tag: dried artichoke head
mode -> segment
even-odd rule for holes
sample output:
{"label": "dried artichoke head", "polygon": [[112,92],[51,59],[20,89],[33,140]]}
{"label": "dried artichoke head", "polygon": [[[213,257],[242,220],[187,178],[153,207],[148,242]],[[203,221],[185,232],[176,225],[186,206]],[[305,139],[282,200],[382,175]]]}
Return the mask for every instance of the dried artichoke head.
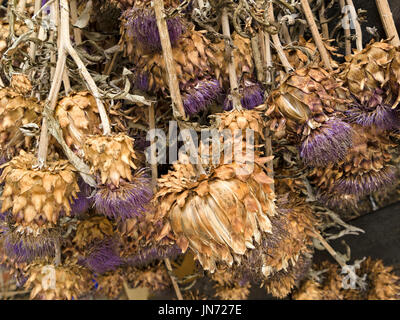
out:
{"label": "dried artichoke head", "polygon": [[6,88],[0,89],[0,152],[4,157],[8,158],[18,154],[19,150],[23,149],[28,150],[32,147],[32,141],[37,131],[30,132],[26,135],[19,129],[24,126],[29,126],[36,131],[41,121],[41,115],[43,107],[33,98],[25,98],[20,92],[24,91],[25,80],[25,76],[22,75],[17,82],[15,74],[13,83],[18,92],[12,88]]}
{"label": "dried artichoke head", "polygon": [[190,247],[205,270],[215,271],[217,261],[231,266],[236,259],[248,250],[254,248],[254,243],[260,243],[263,233],[271,231],[271,218],[277,214],[274,202],[275,197],[270,185],[274,181],[267,176],[258,164],[241,164],[235,163],[218,166],[207,175],[197,176],[192,164],[174,163],[174,169],[158,180],[159,189],[154,201],[160,203],[158,213],[162,217],[166,217],[177,239],[177,243],[184,253]]}
{"label": "dried artichoke head", "polygon": [[1,211],[4,212],[10,210],[16,222],[16,225],[28,226],[34,229],[48,227],[56,225],[60,215],[64,213],[68,215],[71,212],[70,203],[79,191],[75,169],[67,160],[48,161],[46,166],[43,170],[35,169],[38,161],[35,155],[21,151],[19,156],[12,158],[12,160],[3,165],[4,169],[0,179],[4,184],[4,190],[1,197],[2,203]]}
{"label": "dried artichoke head", "polygon": [[30,266],[29,271],[30,275],[24,287],[31,290],[30,299],[49,300],[75,300],[85,293],[89,290],[90,273],[84,268],[73,263],[66,262],[66,263],[57,266],[53,265],[47,265],[35,264]]}
{"label": "dried artichoke head", "polygon": [[123,179],[128,181],[132,181],[134,177],[130,169],[136,169],[134,162],[136,158],[135,152],[133,148],[133,139],[125,134],[121,133],[110,136],[88,136],[83,147],[86,159],[90,164],[92,173],[99,175],[101,184],[111,184],[117,187],[120,185],[120,180]]}
{"label": "dried artichoke head", "polygon": [[350,101],[345,98],[347,94],[339,82],[335,80],[333,76],[321,68],[311,67],[296,70],[282,79],[279,88],[273,91],[267,101],[269,108],[265,114],[270,117],[269,123],[270,129],[277,134],[277,138],[286,137],[295,144],[300,144],[300,156],[307,165],[314,166],[322,166],[339,161],[344,158],[351,144],[352,131],[350,125],[342,120],[342,113],[345,109],[345,105]]}
{"label": "dried artichoke head", "polygon": [[101,123],[95,98],[88,92],[77,92],[61,99],[58,103],[55,110],[55,115],[63,131],[64,138],[68,146],[75,152],[81,153],[86,139],[89,135],[101,134],[102,132],[100,128]]}
{"label": "dried artichoke head", "polygon": [[374,93],[376,89],[382,89],[384,92],[384,99],[393,103],[394,109],[400,101],[400,76],[400,49],[395,47],[386,40],[378,42],[372,42],[365,47],[361,52],[357,51],[351,56],[346,58],[347,61],[344,66],[344,69],[341,75],[352,94],[358,98],[362,104],[366,103]]}
{"label": "dried artichoke head", "polygon": [[112,223],[105,217],[99,216],[95,216],[88,219],[83,220],[78,222],[75,238],[74,236],[73,242],[80,248],[84,248],[96,241],[102,240],[109,237],[113,236],[114,232]]}

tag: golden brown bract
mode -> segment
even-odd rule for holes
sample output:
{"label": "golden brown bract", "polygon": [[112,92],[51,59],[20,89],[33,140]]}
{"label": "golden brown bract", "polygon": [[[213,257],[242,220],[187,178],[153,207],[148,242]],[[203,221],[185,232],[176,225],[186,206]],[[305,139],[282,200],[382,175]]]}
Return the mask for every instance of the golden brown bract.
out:
{"label": "golden brown bract", "polygon": [[[232,51],[235,67],[236,74],[240,77],[247,75],[251,76],[253,74],[254,68],[251,45],[250,40],[241,36],[234,32],[231,37],[233,46]],[[215,59],[209,60],[213,68],[216,78],[220,81],[221,85],[226,84],[225,87],[226,89],[229,85],[228,67],[230,59],[227,56],[225,52],[225,40],[221,40],[216,43],[211,45],[213,50]]]}
{"label": "golden brown bract", "polygon": [[392,98],[397,100],[394,106],[396,106],[400,100],[400,50],[386,41],[372,42],[365,47],[362,51],[356,51],[353,55],[346,58],[347,61],[344,65],[344,69],[340,76],[344,80],[350,91],[354,95],[363,103],[369,100],[373,94],[375,89],[380,88],[385,90],[389,102]]}
{"label": "golden brown bract", "polygon": [[84,147],[85,158],[90,164],[92,173],[98,174],[100,176],[102,184],[112,184],[117,187],[120,185],[120,179],[124,179],[130,181],[134,178],[130,169],[136,169],[136,165],[132,162],[136,159],[135,152],[133,148],[133,144],[134,140],[125,134],[121,133],[110,136],[90,136],[86,139]]}
{"label": "golden brown bract", "polygon": [[[17,154],[20,149],[25,149],[27,150],[31,148],[32,137],[24,135],[19,129],[20,127],[31,123],[39,125],[41,120],[42,106],[38,103],[36,99],[30,98],[25,98],[22,94],[11,88],[0,89],[0,153],[7,157]],[[22,83],[18,81],[19,84],[13,83],[17,87]],[[22,87],[18,88],[23,91]]]}
{"label": "golden brown bract", "polygon": [[61,99],[58,103],[55,110],[55,115],[63,131],[63,135],[66,142],[74,151],[82,152],[83,146],[88,135],[101,134],[100,123],[100,119],[95,98],[88,92],[81,92],[73,93],[68,96]]}
{"label": "golden brown bract", "polygon": [[[90,273],[84,268],[72,263],[67,263],[58,266],[50,265],[41,265],[39,264],[30,266],[30,275],[25,285],[26,288],[31,290],[30,299],[49,300],[68,300],[77,299],[89,290]],[[55,279],[50,278],[54,275]]]}
{"label": "golden brown bract", "polygon": [[84,248],[95,241],[99,240],[103,240],[104,238],[112,236],[114,234],[113,227],[112,223],[105,217],[99,216],[95,216],[88,219],[83,220],[78,222],[75,238],[74,236],[73,242],[80,248]]}
{"label": "golden brown bract", "polygon": [[[267,101],[268,108],[266,115],[271,117],[270,124],[270,129],[277,132],[286,130],[285,128],[290,132],[297,134],[309,135],[312,129],[320,127],[323,123],[329,119],[329,115],[339,111],[344,111],[344,105],[348,102],[347,95],[340,82],[336,81],[330,73],[321,68],[311,67],[304,67],[296,70],[282,79],[279,88],[273,91]],[[303,127],[307,122],[308,126]]]}
{"label": "golden brown bract", "polygon": [[32,154],[21,151],[19,156],[15,157],[10,161],[3,165],[4,169],[0,179],[5,184],[3,193],[1,197],[2,203],[1,211],[4,212],[10,210],[16,221],[17,225],[29,226],[33,228],[41,227],[54,226],[57,222],[59,217],[63,212],[68,215],[71,212],[70,203],[79,191],[75,169],[67,160],[52,161],[48,161],[46,167],[41,170],[33,168],[37,165],[37,158]]}
{"label": "golden brown bract", "polygon": [[[181,85],[185,85],[189,82],[209,75],[211,71],[210,63],[215,57],[211,47],[210,41],[204,36],[204,31],[196,31],[192,25],[191,27],[187,27],[187,31],[181,36],[177,44],[172,49],[178,80]],[[148,53],[143,52],[136,46],[127,41],[128,45],[127,53],[132,59],[137,69],[141,74],[145,74],[148,78],[148,86],[149,90],[164,91],[168,88],[168,77],[162,52]]]}
{"label": "golden brown bract", "polygon": [[235,163],[222,165],[212,170],[209,174],[197,177],[191,164],[176,163],[173,170],[159,179],[159,191],[155,198],[159,205],[159,214],[168,218],[179,245],[184,253],[189,247],[193,250],[205,270],[215,271],[217,261],[231,265],[237,255],[242,255],[250,248],[254,248],[253,242],[260,243],[263,232],[271,232],[271,220],[276,214],[274,201],[275,197],[270,185],[274,181],[269,178],[257,163],[252,165]]}

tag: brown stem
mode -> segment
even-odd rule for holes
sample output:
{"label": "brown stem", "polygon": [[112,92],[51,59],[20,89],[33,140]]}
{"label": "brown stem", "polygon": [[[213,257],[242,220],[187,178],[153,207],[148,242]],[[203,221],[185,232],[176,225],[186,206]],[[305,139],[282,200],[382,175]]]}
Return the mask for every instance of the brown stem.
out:
{"label": "brown stem", "polygon": [[324,64],[326,69],[331,70],[333,70],[332,66],[331,66],[329,54],[323,42],[317,26],[311,9],[308,0],[301,0],[301,4],[307,21],[312,33],[313,37],[313,38],[320,53],[322,61]]}
{"label": "brown stem", "polygon": [[319,16],[321,24],[322,34],[325,39],[329,39],[329,34],[328,23],[324,22],[326,21],[325,14],[325,2],[326,1],[322,0],[321,6],[319,10]]}
{"label": "brown stem", "polygon": [[[62,7],[62,3],[66,0],[60,0],[61,10],[61,16],[59,30],[58,34],[60,41],[58,49],[58,58],[56,66],[55,74],[52,80],[52,84],[50,90],[46,103],[51,111],[53,111],[56,105],[59,91],[61,86],[63,71],[65,67],[66,63],[66,52],[64,48],[63,43],[68,36],[69,39],[69,18],[68,11]],[[48,136],[48,129],[47,118],[43,116],[41,132],[38,150],[38,164],[39,168],[43,168],[46,164],[49,137]]]}
{"label": "brown stem", "polygon": [[[289,62],[282,47],[278,34],[271,34],[271,36],[275,49],[277,52],[280,60],[287,73],[292,72],[293,68]],[[275,22],[273,7],[272,1],[269,5],[267,13],[269,22],[271,23]]]}
{"label": "brown stem", "polygon": [[256,67],[257,79],[259,82],[263,82],[264,80],[264,70],[262,66],[261,55],[259,43],[259,38],[257,33],[255,36],[251,38],[251,42],[254,60],[255,66]]}
{"label": "brown stem", "polygon": [[[35,59],[36,49],[36,43],[32,41],[30,44],[29,53],[29,55],[32,61],[36,60]],[[40,9],[41,7],[41,0],[35,0],[34,9],[34,14],[36,15]],[[33,35],[33,37],[35,37],[37,36],[35,32]]]}
{"label": "brown stem", "polygon": [[225,40],[225,51],[228,56],[229,61],[228,68],[229,77],[233,108],[236,110],[240,110],[242,109],[240,101],[238,94],[239,88],[237,76],[235,68],[235,64],[234,57],[232,52],[231,43],[231,38],[227,8],[225,6],[222,10],[221,20],[222,26],[223,34],[227,40]]}
{"label": "brown stem", "polygon": [[360,51],[363,49],[362,38],[362,32],[360,24],[358,20],[357,12],[356,11],[352,0],[347,0],[347,3],[350,8],[350,13],[351,19],[354,25],[356,34],[356,46],[358,51]]}
{"label": "brown stem", "polygon": [[178,300],[183,300],[183,297],[180,290],[178,285],[172,273],[172,267],[169,258],[165,258],[164,261],[165,264],[171,279],[171,281],[172,283],[177,296]]}
{"label": "brown stem", "polygon": [[376,2],[382,22],[383,25],[387,36],[387,38],[392,38],[391,43],[395,46],[400,46],[400,39],[397,30],[390,7],[387,0],[376,0]]}
{"label": "brown stem", "polygon": [[324,247],[328,252],[336,261],[342,268],[346,266],[346,264],[343,260],[327,241],[318,233],[314,233],[315,238],[319,240]]}
{"label": "brown stem", "polygon": [[173,113],[175,118],[180,119],[187,119],[185,113],[181,95],[176,71],[175,62],[173,56],[171,44],[164,11],[164,4],[162,0],[154,0],[154,6],[155,14],[157,22],[163,54],[165,64],[168,77],[170,96],[171,94]]}
{"label": "brown stem", "polygon": [[[77,11],[77,1],[75,0],[70,0],[70,5],[71,13],[72,23],[75,24],[78,18]],[[82,34],[80,29],[75,27],[73,29],[74,35],[74,39],[76,44],[78,45],[82,43]]]}
{"label": "brown stem", "polygon": [[345,51],[346,55],[351,55],[352,51],[350,36],[351,36],[350,27],[350,21],[348,16],[348,12],[345,8],[345,0],[339,0],[340,6],[343,13],[344,34],[345,38]]}

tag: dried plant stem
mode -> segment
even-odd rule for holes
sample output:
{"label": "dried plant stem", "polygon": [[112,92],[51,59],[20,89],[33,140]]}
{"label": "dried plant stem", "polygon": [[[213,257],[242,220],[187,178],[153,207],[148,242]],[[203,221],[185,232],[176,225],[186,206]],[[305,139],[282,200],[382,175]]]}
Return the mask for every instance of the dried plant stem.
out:
{"label": "dried plant stem", "polygon": [[345,43],[345,51],[346,55],[351,55],[352,51],[350,36],[351,36],[350,27],[350,21],[348,16],[348,12],[345,8],[345,0],[339,0],[340,6],[343,13],[343,23],[345,27],[344,29]]}
{"label": "dried plant stem", "polygon": [[266,74],[266,82],[272,82],[272,76],[271,71],[270,71],[273,66],[272,60],[271,47],[271,42],[270,35],[267,33],[266,32],[264,36],[265,46],[265,50],[264,54],[265,58]]}
{"label": "dried plant stem", "polygon": [[[280,60],[287,73],[291,72],[293,69],[286,56],[279,38],[278,34],[271,34],[271,36],[275,49],[277,52]],[[275,22],[273,7],[272,1],[269,5],[267,13],[268,15],[268,21],[271,23]]]}
{"label": "dried plant stem", "polygon": [[[36,43],[32,41],[30,44],[29,51],[28,49],[29,55],[32,61],[36,60],[35,59],[36,51]],[[41,7],[41,0],[35,0],[34,9],[34,14],[36,15],[40,9]],[[32,36],[36,37],[37,36],[36,33]]]}
{"label": "dried plant stem", "polygon": [[171,94],[173,113],[175,118],[181,119],[181,118],[186,120],[186,117],[182,99],[179,87],[175,64],[173,57],[172,49],[164,11],[164,4],[162,0],[154,0],[154,7],[157,24],[160,36],[160,39],[163,53],[163,57],[165,64],[168,77],[170,96]]}
{"label": "dried plant stem", "polygon": [[[169,34],[165,17],[163,0],[154,0],[154,7],[160,38],[163,53],[163,57],[165,64],[168,77],[168,82],[172,103],[173,114],[176,119],[181,120],[187,120],[180,91],[178,79],[177,77],[175,63],[173,59],[172,47],[171,46]],[[200,162],[197,150],[191,150],[193,154],[197,154],[198,162],[195,167],[199,174],[205,174],[205,171]]]}
{"label": "dried plant stem", "polygon": [[310,28],[316,45],[320,53],[322,61],[324,64],[326,69],[331,70],[333,70],[332,66],[331,66],[329,54],[323,42],[317,26],[311,9],[308,0],[301,0],[301,4],[307,21]]}
{"label": "dried plant stem", "polygon": [[352,22],[353,22],[356,34],[356,44],[357,50],[361,51],[363,49],[362,38],[362,32],[360,24],[358,20],[357,12],[356,11],[352,0],[346,0],[347,2],[347,4],[350,8],[350,14]]}
{"label": "dried plant stem", "polygon": [[232,100],[232,104],[234,109],[238,110],[242,109],[239,97],[239,88],[237,76],[235,68],[235,64],[234,57],[232,52],[231,43],[231,38],[227,8],[225,6],[222,10],[221,19],[223,35],[230,41],[225,40],[225,49],[226,55],[229,60],[228,70],[229,76],[230,85]]}
{"label": "dried plant stem", "polygon": [[346,264],[342,257],[341,257],[319,233],[314,233],[314,237],[318,240],[320,241],[323,246],[328,252],[336,261],[342,268],[346,266]]}
{"label": "dried plant stem", "polygon": [[251,38],[251,42],[254,60],[255,66],[256,67],[257,79],[259,82],[263,82],[264,80],[264,71],[262,65],[260,48],[259,43],[259,39],[258,34]]}
{"label": "dried plant stem", "polygon": [[[77,65],[80,71],[82,76],[86,82],[89,89],[95,98],[100,116],[104,135],[111,134],[111,128],[107,114],[104,105],[100,99],[100,95],[97,87],[93,79],[90,75],[84,64],[71,44],[70,40],[69,25],[69,8],[67,0],[60,0],[59,2],[61,11],[60,16],[60,26],[58,34],[58,54],[56,68],[46,105],[46,106],[51,114],[55,109],[62,81],[64,74],[64,70],[66,66],[66,61],[67,53],[69,53]],[[43,117],[38,154],[38,166],[41,168],[45,166],[48,147],[48,126],[46,117]]]}
{"label": "dried plant stem", "polygon": [[[78,18],[77,9],[77,1],[75,0],[70,0],[70,4],[72,23],[75,24]],[[82,34],[80,29],[75,27],[73,29],[74,35],[74,39],[76,44],[78,45],[82,43]]]}
{"label": "dried plant stem", "polygon": [[329,39],[329,34],[328,23],[326,22],[325,11],[326,10],[325,6],[325,2],[326,1],[322,0],[321,6],[319,10],[319,16],[321,25],[322,33],[322,34],[325,39]]}
{"label": "dried plant stem", "polygon": [[291,44],[292,42],[292,40],[290,36],[289,30],[286,24],[284,22],[281,26],[283,37],[284,38],[287,45]]}
{"label": "dried plant stem", "polygon": [[178,300],[183,300],[183,297],[180,290],[178,285],[172,273],[172,268],[171,263],[169,259],[170,258],[165,258],[164,261],[165,264],[168,272],[170,276],[173,286],[177,296]]}
{"label": "dried plant stem", "polygon": [[[269,70],[272,66],[273,65],[272,60],[271,50],[270,43],[270,38],[268,33],[264,33],[266,34],[261,34],[263,37],[265,41],[263,41],[264,43],[264,52],[263,56],[264,60],[263,62],[267,67],[267,69],[265,73],[265,78],[267,82],[271,82],[272,75],[271,74]],[[265,138],[265,156],[268,157],[273,155],[272,144],[272,140],[270,134],[270,130],[268,126],[267,125],[264,132]],[[273,179],[274,175],[273,161],[268,161],[267,166],[269,169],[269,176]],[[271,187],[273,191],[275,191],[274,184],[272,184]]]}
{"label": "dried plant stem", "polygon": [[[155,139],[153,136],[150,140],[151,154],[150,153],[151,159],[151,163],[152,181],[154,192],[156,191],[158,172],[158,170],[157,165],[155,161],[156,157],[156,152]],[[154,131],[155,127],[155,115],[154,104],[149,105],[149,129]]]}
{"label": "dried plant stem", "polygon": [[27,0],[20,0],[18,3],[17,7],[16,9],[19,14],[24,14],[26,8],[26,4]]}
{"label": "dried plant stem", "polygon": [[387,38],[392,38],[391,41],[392,45],[396,46],[400,46],[400,39],[397,30],[390,7],[387,0],[376,0],[376,2],[382,22],[383,25],[387,36]]}

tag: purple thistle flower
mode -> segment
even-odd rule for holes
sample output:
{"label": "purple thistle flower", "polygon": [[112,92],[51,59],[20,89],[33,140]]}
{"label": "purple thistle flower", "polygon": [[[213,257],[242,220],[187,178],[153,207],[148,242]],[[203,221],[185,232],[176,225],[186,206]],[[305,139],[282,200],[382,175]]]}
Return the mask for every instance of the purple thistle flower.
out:
{"label": "purple thistle flower", "polygon": [[355,102],[350,110],[346,111],[345,114],[347,117],[347,121],[358,124],[362,126],[367,127],[375,126],[380,129],[384,130],[388,130],[392,129],[398,125],[399,120],[395,110],[393,110],[389,105],[384,103],[383,98],[383,91],[380,89],[376,89],[374,93],[370,99],[366,104],[362,104],[358,102]]}
{"label": "purple thistle flower", "polygon": [[97,212],[111,218],[124,220],[143,215],[146,211],[146,207],[152,198],[153,194],[152,190],[151,181],[148,177],[143,174],[143,171],[137,173],[132,182],[121,180],[119,188],[112,185],[105,185],[99,186],[94,197],[94,204]]}
{"label": "purple thistle flower", "polygon": [[[151,51],[161,51],[162,48],[156,20],[153,10],[148,9],[132,8],[125,11],[123,15],[127,21],[125,24],[128,36],[132,37],[136,45],[140,45],[144,50]],[[180,17],[167,18],[167,25],[172,47],[176,45],[181,35],[184,33],[185,29]]]}
{"label": "purple thistle flower", "polygon": [[334,190],[339,193],[355,195],[361,197],[372,193],[377,191],[381,189],[386,189],[394,185],[397,181],[398,174],[397,170],[394,166],[388,165],[378,171],[371,170],[362,174],[360,174],[355,177],[351,176],[352,177],[341,177],[335,185]]}
{"label": "purple thistle flower", "polygon": [[88,257],[83,260],[85,265],[94,272],[100,274],[110,271],[115,271],[121,264],[122,266],[123,261],[119,255],[117,242],[113,238],[109,238],[104,240],[94,243],[89,250],[90,253]]}
{"label": "purple thistle flower", "polygon": [[[251,110],[260,105],[264,102],[264,93],[262,89],[259,84],[253,82],[245,79],[243,87],[239,89],[241,96],[242,94],[241,103],[242,107],[246,109]],[[228,111],[232,110],[232,101],[227,97],[224,102],[224,111]]]}
{"label": "purple thistle flower", "polygon": [[333,162],[337,162],[345,157],[349,149],[352,145],[352,129],[350,125],[338,119],[331,118],[322,124],[322,126],[311,131],[310,135],[305,138],[300,147],[300,156],[306,165],[313,166],[323,166]]}
{"label": "purple thistle flower", "polygon": [[56,245],[60,240],[60,236],[58,232],[52,231],[43,233],[36,236],[32,234],[21,233],[8,229],[3,233],[4,241],[4,249],[6,254],[9,258],[14,259],[18,263],[30,263],[37,259],[44,259],[55,256],[55,249]]}
{"label": "purple thistle flower", "polygon": [[77,198],[70,201],[71,212],[71,216],[74,217],[78,217],[87,212],[92,205],[93,204],[93,200],[91,197],[91,190],[90,186],[83,181],[81,178],[78,182],[80,190],[77,195]]}
{"label": "purple thistle flower", "polygon": [[193,88],[187,89],[187,93],[183,94],[183,103],[185,111],[188,115],[192,115],[197,113],[205,109],[219,96],[221,92],[221,88],[218,80],[214,79],[208,80],[209,79],[204,79],[196,82]]}
{"label": "purple thistle flower", "polygon": [[140,249],[140,252],[132,256],[125,259],[126,264],[135,267],[139,267],[147,265],[151,263],[156,260],[161,260],[165,258],[175,259],[178,255],[182,254],[182,252],[178,245],[175,244],[171,246],[163,246],[143,248]]}

